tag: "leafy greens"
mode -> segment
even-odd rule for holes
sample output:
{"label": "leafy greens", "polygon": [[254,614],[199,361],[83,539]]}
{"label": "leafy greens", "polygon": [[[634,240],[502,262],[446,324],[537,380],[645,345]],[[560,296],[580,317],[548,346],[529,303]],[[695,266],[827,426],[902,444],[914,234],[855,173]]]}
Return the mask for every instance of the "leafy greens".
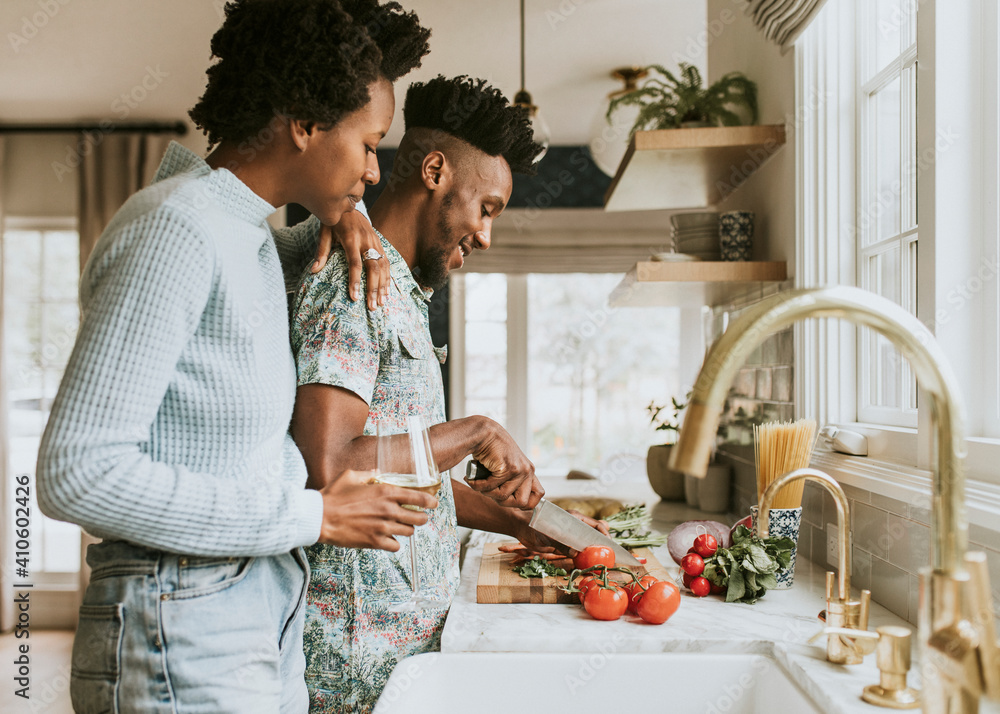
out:
{"label": "leafy greens", "polygon": [[565,576],[566,572],[564,569],[555,567],[547,561],[539,556],[535,557],[521,565],[513,568],[513,571],[523,578],[531,578],[555,576]]}
{"label": "leafy greens", "polygon": [[640,504],[627,507],[615,514],[605,519],[609,527],[611,537],[618,543],[626,548],[649,547],[661,546],[668,538],[664,535],[654,533],[648,529],[652,519],[645,505]]}
{"label": "leafy greens", "polygon": [[745,526],[739,525],[733,534],[733,545],[728,548],[719,548],[715,554],[705,559],[704,577],[717,586],[726,588],[726,601],[753,604],[769,590],[777,586],[775,574],[778,570],[789,566],[795,542],[788,538],[773,538],[761,539]]}

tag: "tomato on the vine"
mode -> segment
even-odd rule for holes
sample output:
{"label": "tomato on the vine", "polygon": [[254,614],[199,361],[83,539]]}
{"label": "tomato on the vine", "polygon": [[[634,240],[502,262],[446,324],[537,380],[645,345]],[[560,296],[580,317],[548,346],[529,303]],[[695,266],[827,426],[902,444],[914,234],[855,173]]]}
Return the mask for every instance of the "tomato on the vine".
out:
{"label": "tomato on the vine", "polygon": [[679,607],[681,599],[680,592],[676,584],[670,581],[657,581],[649,586],[638,602],[636,609],[637,614],[645,621],[652,624],[661,624],[671,617]]}
{"label": "tomato on the vine", "polygon": [[597,565],[604,565],[610,568],[615,566],[615,555],[611,548],[604,546],[589,546],[577,554],[573,560],[575,569],[585,569]]}
{"label": "tomato on the vine", "polygon": [[632,614],[637,614],[636,607],[644,593],[643,588],[647,588],[653,583],[658,582],[658,579],[651,575],[647,575],[642,577],[639,582],[633,581],[624,586],[628,597],[628,612]]}
{"label": "tomato on the vine", "polygon": [[628,603],[628,597],[624,589],[615,583],[610,583],[608,587],[594,586],[586,594],[583,604],[586,611],[594,618],[600,620],[617,620],[625,613]]}
{"label": "tomato on the vine", "polygon": [[580,580],[575,586],[580,590],[578,598],[581,603],[582,604],[587,593],[591,588],[596,587],[599,583],[596,577],[592,575],[587,575]]}

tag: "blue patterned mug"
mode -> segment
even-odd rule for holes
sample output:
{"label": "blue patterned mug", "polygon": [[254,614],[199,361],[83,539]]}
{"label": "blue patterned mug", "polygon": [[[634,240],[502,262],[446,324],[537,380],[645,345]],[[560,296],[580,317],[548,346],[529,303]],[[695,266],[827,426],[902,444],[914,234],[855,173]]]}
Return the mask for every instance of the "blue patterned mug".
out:
{"label": "blue patterned mug", "polygon": [[752,259],[754,230],[754,213],[750,211],[733,211],[720,214],[719,219],[720,247],[722,259],[728,261],[746,261]]}
{"label": "blue patterned mug", "polygon": [[[776,589],[787,589],[792,587],[796,560],[797,546],[801,522],[802,507],[791,509],[770,509],[769,514],[768,536],[773,537],[788,537],[796,544],[791,551],[791,559],[788,568],[779,568],[775,575],[778,584]],[[752,527],[753,533],[757,534],[759,506],[751,506]]]}

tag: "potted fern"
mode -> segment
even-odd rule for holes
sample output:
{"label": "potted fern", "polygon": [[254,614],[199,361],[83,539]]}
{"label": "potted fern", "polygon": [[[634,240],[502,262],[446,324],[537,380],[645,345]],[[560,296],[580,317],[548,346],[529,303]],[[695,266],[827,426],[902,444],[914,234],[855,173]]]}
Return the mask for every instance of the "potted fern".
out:
{"label": "potted fern", "polygon": [[629,137],[637,131],[644,130],[683,128],[691,126],[737,126],[756,123],[758,119],[757,92],[755,83],[739,72],[728,73],[705,89],[699,70],[691,64],[681,63],[679,77],[661,65],[653,64],[644,69],[650,74],[642,87],[611,100],[606,116],[610,124],[613,113],[628,107],[638,110]]}

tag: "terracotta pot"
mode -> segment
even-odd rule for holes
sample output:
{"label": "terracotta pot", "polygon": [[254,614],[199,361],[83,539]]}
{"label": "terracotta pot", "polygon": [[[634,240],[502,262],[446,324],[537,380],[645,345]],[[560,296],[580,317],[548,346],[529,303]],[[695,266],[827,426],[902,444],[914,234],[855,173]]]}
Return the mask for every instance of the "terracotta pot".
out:
{"label": "terracotta pot", "polygon": [[647,476],[652,488],[664,501],[683,501],[685,496],[684,481],[684,473],[668,468],[669,455],[672,445],[655,445],[650,447],[647,453]]}

